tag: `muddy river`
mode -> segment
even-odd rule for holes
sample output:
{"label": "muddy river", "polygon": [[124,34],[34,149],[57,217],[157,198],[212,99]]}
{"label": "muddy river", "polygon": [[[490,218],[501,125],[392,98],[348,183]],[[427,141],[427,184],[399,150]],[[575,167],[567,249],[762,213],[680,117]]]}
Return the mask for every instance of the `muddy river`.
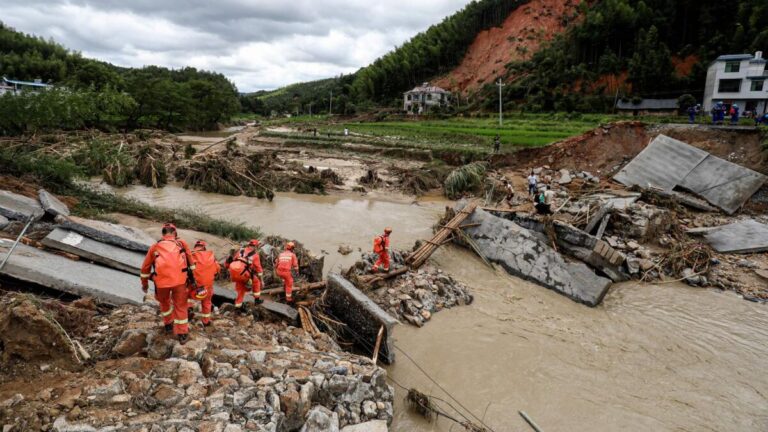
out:
{"label": "muddy river", "polygon": [[[523,409],[546,431],[768,431],[768,314],[766,306],[744,301],[733,294],[672,284],[655,286],[630,283],[614,286],[601,307],[590,309],[547,290],[488,268],[470,253],[453,247],[440,250],[433,258],[440,267],[473,288],[476,300],[473,305],[440,312],[422,329],[401,325],[396,331],[396,344],[469,410],[496,431],[530,431],[517,412]],[[327,251],[326,270],[343,268],[358,258],[357,248],[368,249],[373,235],[386,224],[394,227],[393,247],[409,247],[415,239],[428,237],[446,202],[372,198],[351,194],[320,196],[281,194],[271,203],[261,200],[202,193],[170,186],[158,191],[137,186],[117,192],[163,206],[197,208],[211,215],[260,226],[266,232],[299,239],[316,252]],[[449,400],[401,351],[396,364],[388,369],[395,382]],[[399,401],[393,431],[448,431],[461,429],[443,418],[429,423],[413,415]],[[345,257],[335,252],[341,243],[351,244],[357,252]]]}

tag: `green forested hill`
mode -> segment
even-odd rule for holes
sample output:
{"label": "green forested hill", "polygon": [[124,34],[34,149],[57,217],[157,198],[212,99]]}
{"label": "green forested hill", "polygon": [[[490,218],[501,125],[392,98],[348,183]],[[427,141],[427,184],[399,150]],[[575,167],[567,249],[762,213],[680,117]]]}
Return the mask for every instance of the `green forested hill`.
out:
{"label": "green forested hill", "polygon": [[[701,94],[708,64],[721,53],[751,53],[757,50],[768,50],[768,0],[703,1],[699,0],[584,0],[564,33],[557,35],[528,61],[507,64],[502,77],[510,84],[505,88],[507,107],[538,111],[605,111],[611,109],[615,96],[608,88],[606,77],[621,81],[622,97],[676,97],[684,93]],[[360,70],[341,89],[353,108],[372,105],[398,107],[402,92],[417,84],[443,75],[459,63],[479,31],[501,24],[513,10],[525,4],[534,9],[538,3],[525,0],[478,0]],[[493,109],[498,99],[494,85],[487,85],[476,96],[470,109]],[[674,62],[685,59],[689,63],[683,76],[674,70]],[[297,93],[292,104],[301,103],[304,97]]]}
{"label": "green forested hill", "polygon": [[56,90],[34,95],[14,96],[9,94],[0,100],[0,133],[9,134],[23,133],[30,129],[97,127],[120,128],[154,127],[172,130],[187,129],[205,129],[213,127],[219,122],[227,120],[240,109],[234,84],[221,74],[188,68],[176,70],[152,66],[141,68],[122,68],[103,62],[85,58],[52,41],[19,32],[0,23],[0,75],[12,79],[29,80],[38,79],[56,85]]}

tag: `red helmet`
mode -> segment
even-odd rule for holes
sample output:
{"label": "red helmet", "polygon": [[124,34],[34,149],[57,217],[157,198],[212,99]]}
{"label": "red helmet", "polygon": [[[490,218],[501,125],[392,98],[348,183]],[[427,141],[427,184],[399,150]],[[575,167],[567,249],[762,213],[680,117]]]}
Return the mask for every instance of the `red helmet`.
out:
{"label": "red helmet", "polygon": [[203,240],[197,240],[195,244],[194,245],[194,249],[198,249],[199,248],[203,250],[206,250],[208,245],[207,246],[207,242]]}
{"label": "red helmet", "polygon": [[386,227],[384,230],[385,233],[388,234],[392,232],[393,231],[391,227]]}
{"label": "red helmet", "polygon": [[293,250],[295,247],[295,243],[291,241],[289,241],[285,246],[286,250]]}
{"label": "red helmet", "polygon": [[259,240],[255,239],[253,239],[248,242],[248,246],[258,247],[260,244]]}

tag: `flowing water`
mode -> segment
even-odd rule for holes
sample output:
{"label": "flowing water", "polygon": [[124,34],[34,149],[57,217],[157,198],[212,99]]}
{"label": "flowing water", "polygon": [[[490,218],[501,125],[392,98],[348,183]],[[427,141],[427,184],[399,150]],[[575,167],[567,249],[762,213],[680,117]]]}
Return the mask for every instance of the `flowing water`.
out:
{"label": "flowing water", "polygon": [[[495,431],[530,431],[518,414],[523,409],[546,431],[768,431],[768,314],[764,305],[747,302],[730,293],[690,288],[679,284],[653,285],[627,283],[614,286],[600,308],[587,308],[553,292],[488,268],[470,253],[452,246],[439,251],[433,259],[442,269],[472,287],[476,300],[472,305],[438,312],[423,329],[402,325],[396,329],[397,363],[389,368],[390,377],[400,385],[449,400],[448,396],[425,376],[403,352],[409,355],[456,399]],[[372,237],[388,224],[394,227],[393,247],[409,248],[415,239],[428,237],[446,202],[385,200],[350,194],[322,196],[279,194],[273,202],[190,191],[171,186],[159,190],[137,187],[116,191],[157,205],[197,208],[211,215],[260,226],[264,231],[300,240],[316,252],[327,251],[326,271],[348,266],[360,256],[356,248],[369,249]],[[406,391],[398,387],[393,431],[450,431],[453,424],[443,418],[430,423],[410,413],[402,401]],[[339,244],[351,244],[356,252],[345,257],[335,252]]]}

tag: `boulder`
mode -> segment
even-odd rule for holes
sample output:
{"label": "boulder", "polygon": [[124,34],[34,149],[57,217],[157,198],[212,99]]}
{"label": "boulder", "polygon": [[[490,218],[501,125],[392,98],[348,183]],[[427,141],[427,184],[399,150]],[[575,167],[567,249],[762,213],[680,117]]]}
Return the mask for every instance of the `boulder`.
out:
{"label": "boulder", "polygon": [[385,420],[374,420],[354,425],[347,426],[342,429],[341,428],[341,432],[388,432],[387,423]]}
{"label": "boulder", "polygon": [[300,430],[300,432],[339,432],[339,421],[338,414],[329,410],[322,406],[318,405],[311,409],[304,424]]}

